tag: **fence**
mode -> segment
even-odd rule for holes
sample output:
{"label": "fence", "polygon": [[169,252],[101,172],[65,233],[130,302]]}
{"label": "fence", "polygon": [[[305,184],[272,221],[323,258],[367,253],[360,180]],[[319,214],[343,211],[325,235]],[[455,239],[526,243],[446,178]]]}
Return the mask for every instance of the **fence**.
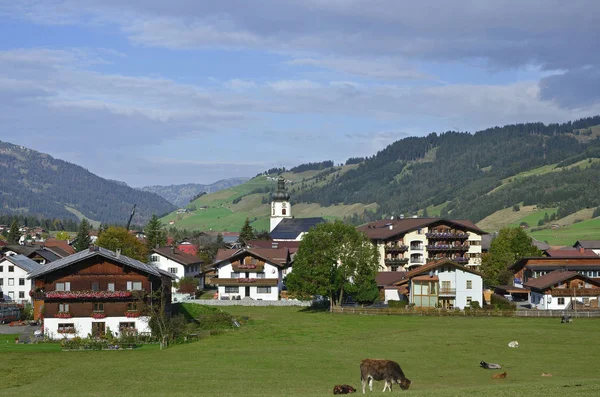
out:
{"label": "fence", "polygon": [[268,301],[247,299],[235,300],[196,299],[194,300],[185,300],[180,303],[191,303],[204,305],[217,306],[278,306],[282,307],[293,306],[307,307],[311,306],[312,302],[308,301],[288,300]]}
{"label": "fence", "polygon": [[546,317],[555,317],[570,316],[574,318],[600,318],[600,311],[573,311],[551,310],[455,310],[433,309],[407,308],[379,308],[357,307],[332,307],[332,313],[358,314],[367,315],[410,315],[433,316],[450,316],[473,317],[529,317],[533,318]]}

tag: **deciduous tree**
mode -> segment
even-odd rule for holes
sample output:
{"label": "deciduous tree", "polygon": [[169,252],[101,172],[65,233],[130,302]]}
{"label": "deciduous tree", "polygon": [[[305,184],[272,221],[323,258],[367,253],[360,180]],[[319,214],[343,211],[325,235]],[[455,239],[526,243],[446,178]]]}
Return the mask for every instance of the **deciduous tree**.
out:
{"label": "deciduous tree", "polygon": [[336,221],[337,222],[320,224],[305,234],[295,258],[292,272],[287,277],[286,284],[290,292],[302,298],[307,298],[313,295],[329,296],[332,305],[338,305],[342,303],[346,293],[353,293],[356,300],[364,302],[373,301],[377,296],[377,289],[375,278],[378,269],[379,257],[377,249],[363,233],[357,231],[355,227]]}
{"label": "deciduous tree", "polygon": [[120,249],[122,254],[129,257],[143,262],[147,262],[147,251],[146,246],[133,235],[128,232],[129,231],[122,227],[110,227],[103,232],[101,236],[97,239],[96,244],[101,247],[114,251]]}
{"label": "deciduous tree", "polygon": [[490,285],[510,284],[513,275],[507,268],[523,257],[532,256],[540,256],[541,252],[532,242],[532,240],[522,228],[507,228],[500,229],[498,236],[492,241],[489,252],[483,256],[481,268],[485,281]]}
{"label": "deciduous tree", "polygon": [[59,231],[58,233],[57,231],[55,238],[58,240],[69,240],[70,238],[70,234],[64,231]]}

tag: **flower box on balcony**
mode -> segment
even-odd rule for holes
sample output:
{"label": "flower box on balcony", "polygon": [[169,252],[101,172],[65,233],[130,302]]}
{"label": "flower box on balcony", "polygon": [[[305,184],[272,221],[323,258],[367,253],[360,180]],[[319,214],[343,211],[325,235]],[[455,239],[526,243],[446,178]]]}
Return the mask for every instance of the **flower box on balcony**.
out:
{"label": "flower box on balcony", "polygon": [[72,316],[72,314],[68,312],[59,312],[53,317],[58,318],[71,318]]}
{"label": "flower box on balcony", "polygon": [[106,317],[106,314],[104,313],[99,312],[95,312],[93,313],[92,313],[91,317],[95,319],[102,319]]}
{"label": "flower box on balcony", "polygon": [[135,318],[140,316],[141,314],[140,312],[136,310],[135,311],[131,310],[133,311],[126,311],[125,313],[125,317],[130,318]]}
{"label": "flower box on balcony", "polygon": [[47,299],[75,300],[96,300],[129,298],[132,297],[132,291],[50,291],[45,294]]}

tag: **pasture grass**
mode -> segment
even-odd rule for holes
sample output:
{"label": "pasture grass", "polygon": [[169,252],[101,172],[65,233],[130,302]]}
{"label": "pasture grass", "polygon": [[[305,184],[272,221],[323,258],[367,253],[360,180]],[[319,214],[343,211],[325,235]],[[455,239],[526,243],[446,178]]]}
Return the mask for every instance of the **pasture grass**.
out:
{"label": "pasture grass", "polygon": [[[359,362],[364,358],[385,358],[398,361],[413,383],[409,391],[403,393],[396,384],[392,393],[401,395],[432,396],[499,396],[600,395],[600,377],[593,362],[600,351],[600,341],[597,337],[599,322],[594,319],[577,319],[571,324],[562,324],[556,319],[346,315],[304,311],[298,308],[252,307],[228,307],[223,309],[238,318],[248,316],[251,320],[242,328],[190,344],[178,345],[162,351],[155,346],[129,351],[47,352],[36,351],[3,351],[3,380],[0,384],[0,396],[223,396],[330,396],[334,384],[347,383],[360,390]],[[490,377],[497,372],[478,368],[481,360],[500,363],[508,374],[508,379],[494,380]],[[375,382],[373,395],[380,395],[384,382]],[[518,339],[520,349],[507,348],[507,342]],[[552,373],[553,377],[541,377],[542,372]]]}
{"label": "pasture grass", "polygon": [[538,240],[546,242],[551,245],[564,246],[571,246],[578,240],[600,240],[600,218],[595,218],[572,224],[572,225],[555,229],[546,229],[530,233],[530,235]]}

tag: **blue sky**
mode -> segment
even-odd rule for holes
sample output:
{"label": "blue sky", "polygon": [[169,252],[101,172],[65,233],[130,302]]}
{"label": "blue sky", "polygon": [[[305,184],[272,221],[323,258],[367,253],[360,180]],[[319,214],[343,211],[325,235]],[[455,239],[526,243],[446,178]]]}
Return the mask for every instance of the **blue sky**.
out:
{"label": "blue sky", "polygon": [[318,0],[209,1],[163,0],[25,0],[0,3],[0,140],[20,144],[83,166],[103,177],[122,180],[135,187],[154,184],[209,183],[227,177],[252,176],[268,168],[332,159],[337,163],[356,156],[370,156],[401,137],[453,130],[473,132],[491,126],[530,121],[559,122],[600,114],[600,5],[597,1],[517,0],[476,1]]}

